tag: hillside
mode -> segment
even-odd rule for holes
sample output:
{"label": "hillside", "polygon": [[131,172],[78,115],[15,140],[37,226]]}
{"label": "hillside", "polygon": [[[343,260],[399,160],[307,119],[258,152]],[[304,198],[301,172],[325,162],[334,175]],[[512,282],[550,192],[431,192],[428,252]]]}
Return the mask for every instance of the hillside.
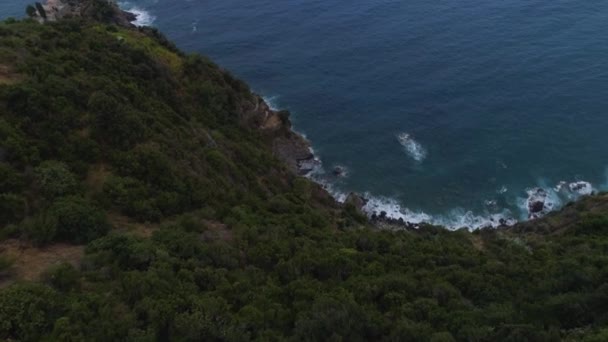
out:
{"label": "hillside", "polygon": [[359,341],[370,340],[395,341],[604,341],[608,339],[608,197],[604,194],[587,198],[547,217],[506,229],[448,231],[440,227],[423,226],[417,230],[377,229],[353,205],[338,205],[321,187],[298,175],[301,162],[310,158],[306,141],[291,131],[287,112],[274,112],[242,82],[201,55],[185,55],[155,29],[136,29],[115,18],[115,6],[107,12],[90,11],[106,2],[87,0],[87,11],[42,24],[34,19],[0,23],[0,339],[31,341],[249,341]]}

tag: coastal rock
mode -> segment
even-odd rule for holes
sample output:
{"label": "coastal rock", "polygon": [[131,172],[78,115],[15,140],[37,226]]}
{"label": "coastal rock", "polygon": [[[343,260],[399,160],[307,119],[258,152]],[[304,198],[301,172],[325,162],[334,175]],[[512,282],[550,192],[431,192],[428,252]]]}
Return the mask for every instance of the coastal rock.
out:
{"label": "coastal rock", "polygon": [[363,209],[368,202],[368,200],[356,193],[352,192],[348,194],[344,203],[353,205],[359,212],[363,213]]}
{"label": "coastal rock", "polygon": [[307,175],[319,167],[321,163],[314,155],[312,151],[310,142],[300,134],[292,130],[292,126],[289,117],[289,111],[278,111],[271,108],[262,97],[255,95],[252,101],[247,101],[241,104],[239,115],[242,122],[246,125],[261,132],[270,141],[274,155],[288,166],[289,170],[298,175]]}
{"label": "coastal rock", "polygon": [[541,216],[541,214],[545,209],[545,205],[547,197],[547,192],[541,188],[537,188],[529,192],[529,196],[527,202],[528,210],[530,218],[536,218]]}
{"label": "coastal rock", "polygon": [[333,175],[338,177],[345,176],[346,172],[346,170],[344,167],[340,166],[335,166],[332,171]]}
{"label": "coastal rock", "polygon": [[544,208],[544,201],[540,200],[537,200],[530,202],[528,206],[529,208],[529,212],[533,214],[542,212]]}
{"label": "coastal rock", "polygon": [[306,175],[312,172],[317,168],[320,166],[321,162],[318,159],[317,160],[311,152],[310,155],[305,159],[298,159],[296,160],[297,168],[297,173],[301,175]]}
{"label": "coastal rock", "polygon": [[[41,6],[45,14],[41,14],[38,10],[35,18],[41,22],[56,21],[66,17],[76,17],[91,18],[124,27],[133,27],[135,26],[131,23],[137,19],[137,15],[120,9],[116,3],[111,1],[104,2],[100,2],[88,0],[48,0]],[[101,9],[102,3],[104,7]],[[103,10],[103,14],[99,13]]]}

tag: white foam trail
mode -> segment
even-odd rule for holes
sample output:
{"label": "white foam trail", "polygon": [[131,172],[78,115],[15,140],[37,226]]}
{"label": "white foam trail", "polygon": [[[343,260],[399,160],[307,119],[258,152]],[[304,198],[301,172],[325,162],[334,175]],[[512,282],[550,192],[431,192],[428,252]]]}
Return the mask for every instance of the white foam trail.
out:
{"label": "white foam trail", "polygon": [[423,146],[415,140],[413,138],[410,134],[406,133],[401,133],[397,135],[397,139],[404,148],[407,154],[415,160],[419,162],[423,160],[426,157],[427,153]]}
{"label": "white foam trail", "polygon": [[149,12],[144,9],[133,4],[129,2],[119,2],[119,7],[124,10],[128,12],[132,13],[136,16],[136,20],[132,23],[139,27],[147,26],[151,26],[157,18]]}

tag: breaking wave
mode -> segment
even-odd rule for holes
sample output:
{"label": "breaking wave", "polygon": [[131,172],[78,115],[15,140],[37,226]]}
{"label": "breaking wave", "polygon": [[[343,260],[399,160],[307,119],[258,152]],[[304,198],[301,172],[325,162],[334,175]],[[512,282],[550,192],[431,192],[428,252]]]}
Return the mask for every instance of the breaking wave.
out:
{"label": "breaking wave", "polygon": [[536,187],[526,189],[527,198],[518,198],[518,207],[527,215],[527,219],[534,219],[542,217],[549,213],[562,207],[565,203],[577,200],[583,196],[591,195],[597,191],[590,182],[584,181],[575,181],[571,182],[561,181],[554,186],[549,186],[543,185]]}
{"label": "breaking wave", "polygon": [[369,215],[380,215],[393,220],[399,220],[411,225],[418,225],[423,223],[442,226],[453,230],[463,228],[467,228],[472,230],[489,227],[498,227],[502,225],[512,225],[518,222],[507,208],[499,213],[488,213],[484,215],[479,215],[462,208],[455,208],[442,215],[432,215],[422,211],[417,211],[402,207],[395,199],[380,197],[368,196],[368,201],[366,205],[363,209]]}
{"label": "breaking wave", "polygon": [[132,13],[137,17],[133,24],[140,27],[145,26],[151,26],[157,18],[149,12],[142,8],[135,5],[130,2],[118,2],[120,8],[128,12]]}

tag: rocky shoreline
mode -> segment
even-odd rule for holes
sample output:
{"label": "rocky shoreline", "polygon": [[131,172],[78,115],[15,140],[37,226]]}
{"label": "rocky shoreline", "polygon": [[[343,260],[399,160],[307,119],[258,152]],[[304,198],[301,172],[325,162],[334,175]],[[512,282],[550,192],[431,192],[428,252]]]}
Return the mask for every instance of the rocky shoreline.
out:
{"label": "rocky shoreline", "polygon": [[241,115],[243,120],[249,125],[254,127],[262,132],[269,140],[274,155],[280,160],[286,164],[290,171],[301,176],[305,176],[311,173],[314,169],[320,165],[320,161],[315,156],[312,150],[311,143],[303,136],[293,130],[288,111],[278,111],[271,108],[261,96],[254,94],[252,102],[244,104]]}
{"label": "rocky shoreline", "polygon": [[38,4],[34,7],[34,11],[27,13],[33,18],[42,23],[56,21],[63,18],[74,17],[92,17],[104,22],[110,23],[124,27],[135,27],[132,23],[137,20],[137,15],[133,13],[122,10],[115,2],[101,2],[86,0],[47,0],[43,5]]}

